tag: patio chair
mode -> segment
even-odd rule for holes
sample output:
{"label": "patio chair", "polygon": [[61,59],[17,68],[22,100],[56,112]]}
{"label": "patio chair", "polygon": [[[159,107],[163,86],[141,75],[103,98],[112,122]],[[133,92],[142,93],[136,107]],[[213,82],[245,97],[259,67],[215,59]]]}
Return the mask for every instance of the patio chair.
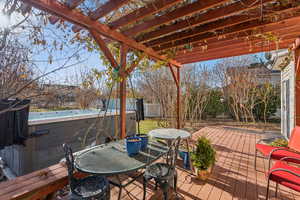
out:
{"label": "patio chair", "polygon": [[177,139],[173,141],[169,148],[166,158],[166,163],[156,163],[151,165],[146,168],[143,179],[143,188],[144,192],[143,199],[145,200],[146,196],[146,190],[148,181],[149,181],[154,178],[155,184],[155,191],[159,185],[160,188],[163,192],[164,200],[168,200],[168,191],[171,183],[169,182],[173,181],[173,185],[175,193],[177,193],[177,179],[176,164],[176,160],[178,155],[178,151],[180,142],[180,137],[177,138]]}
{"label": "patio chair", "polygon": [[69,199],[74,200],[89,200],[93,199],[102,200],[109,200],[110,198],[110,188],[109,181],[103,176],[88,176],[84,178],[80,179],[78,179],[73,176],[74,168],[74,159],[73,155],[72,150],[69,145],[65,144],[63,144],[63,148],[65,152],[66,163],[68,170],[68,177],[70,188],[70,190]]}
{"label": "patio chair", "polygon": [[300,168],[296,166],[292,166],[287,163],[290,162],[294,162],[292,163],[300,162],[299,158],[288,157],[284,157],[275,163],[273,167],[269,170],[268,174],[268,178],[266,195],[266,199],[268,199],[269,195],[269,191],[270,181],[272,181],[276,182],[275,197],[277,197],[278,189],[278,184],[284,185],[285,186],[296,191],[300,192]]}
{"label": "patio chair", "polygon": [[[257,152],[260,152],[264,157],[268,157],[269,161],[268,166],[268,171],[270,168],[271,164],[271,160],[280,160],[281,158],[288,157],[300,158],[300,127],[296,126],[292,131],[292,132],[291,136],[289,140],[288,147],[275,147],[268,145],[259,143],[264,139],[258,141],[256,145],[255,158],[255,163],[254,161],[255,169],[256,169],[257,156]],[[296,160],[293,160],[297,163],[300,164],[300,161]],[[279,137],[273,137],[275,138],[271,138],[269,139],[274,139]]]}

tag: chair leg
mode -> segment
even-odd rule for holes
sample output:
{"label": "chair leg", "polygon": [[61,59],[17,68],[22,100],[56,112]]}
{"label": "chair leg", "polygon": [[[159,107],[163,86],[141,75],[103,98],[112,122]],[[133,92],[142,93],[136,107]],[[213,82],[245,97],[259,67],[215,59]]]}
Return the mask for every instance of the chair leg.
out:
{"label": "chair leg", "polygon": [[271,161],[272,161],[271,157],[269,157],[268,168],[268,172],[270,169],[271,165]]}
{"label": "chair leg", "polygon": [[176,194],[177,192],[177,174],[175,171],[174,178],[174,190]]}
{"label": "chair leg", "polygon": [[156,180],[155,182],[155,186],[154,190],[157,190],[158,186],[158,184]]}
{"label": "chair leg", "polygon": [[270,180],[268,176],[267,188],[266,195],[266,200],[268,200],[269,192],[269,188]]}
{"label": "chair leg", "polygon": [[255,149],[255,155],[254,166],[256,172],[257,169],[257,149]]}
{"label": "chair leg", "polygon": [[168,200],[168,191],[169,187],[168,183],[163,183],[162,186],[163,194],[164,198],[162,199],[167,200]]}
{"label": "chair leg", "polygon": [[143,181],[143,200],[147,199],[146,198],[146,192],[147,184],[147,180],[144,176]]}
{"label": "chair leg", "polygon": [[276,188],[275,193],[275,197],[277,197],[278,193],[278,183],[276,181]]}
{"label": "chair leg", "polygon": [[120,187],[118,196],[118,200],[121,200],[122,188],[123,187]]}

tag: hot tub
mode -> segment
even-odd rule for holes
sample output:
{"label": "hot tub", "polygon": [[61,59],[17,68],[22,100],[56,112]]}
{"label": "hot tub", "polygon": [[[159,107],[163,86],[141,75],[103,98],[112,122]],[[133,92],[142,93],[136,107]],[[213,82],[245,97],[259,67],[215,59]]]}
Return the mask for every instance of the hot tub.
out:
{"label": "hot tub", "polygon": [[[109,110],[104,118],[104,111],[94,109],[92,110],[72,110],[48,112],[31,112],[29,115],[29,128],[30,138],[26,140],[26,146],[14,145],[6,148],[0,152],[0,156],[4,159],[10,169],[18,176],[20,176],[49,166],[58,163],[64,156],[61,144],[66,143],[70,144],[74,151],[82,150],[84,148],[83,141],[84,139],[87,146],[95,141],[95,135],[100,131],[101,131],[99,139],[100,143],[104,143],[106,137],[111,136],[118,136],[119,130],[116,132],[119,126],[119,114],[114,110]],[[136,132],[135,113],[136,112],[128,111],[126,113],[126,129],[127,135],[131,135]]]}

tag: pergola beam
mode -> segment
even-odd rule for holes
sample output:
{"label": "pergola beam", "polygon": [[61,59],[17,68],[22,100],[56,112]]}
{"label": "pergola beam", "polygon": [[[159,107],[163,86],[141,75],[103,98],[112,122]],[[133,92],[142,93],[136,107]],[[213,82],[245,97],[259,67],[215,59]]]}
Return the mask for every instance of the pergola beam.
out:
{"label": "pergola beam", "polygon": [[[186,54],[186,52],[192,53],[197,51],[199,50],[203,50],[203,47],[207,46],[208,51],[209,50],[215,46],[221,46],[223,47],[237,40],[249,40],[249,36],[254,33],[250,30],[247,31],[230,34],[225,37],[221,38],[214,38],[194,44],[192,50],[190,51],[184,48],[178,49],[177,54],[178,55],[182,55],[182,56]],[[286,21],[284,24],[280,25],[272,25],[264,27],[260,33],[264,34],[269,32],[270,33],[275,34],[280,37],[285,36],[283,35],[288,34],[291,32],[296,33],[294,32],[298,32],[300,35],[299,30],[299,25],[292,20],[292,21]]]}
{"label": "pergola beam", "polygon": [[223,37],[227,35],[255,29],[274,25],[276,26],[277,24],[277,29],[283,28],[281,27],[284,26],[286,22],[293,21],[295,25],[298,22],[300,14],[298,13],[297,12],[297,16],[290,17],[286,17],[276,22],[272,22],[272,20],[268,21],[261,22],[259,19],[254,20],[250,22],[245,22],[241,24],[236,25],[229,27],[224,30],[223,30],[221,34],[217,34],[209,32],[208,32],[194,36],[184,39],[171,42],[164,44],[159,46],[153,47],[154,50],[159,51],[165,50],[170,48],[182,46],[186,44],[189,44],[198,42],[203,41],[214,38],[219,38],[223,36]]}
{"label": "pergola beam", "polygon": [[227,51],[222,51],[212,52],[205,54],[200,54],[197,56],[183,58],[178,60],[184,64],[192,63],[196,62],[200,62],[209,60],[218,59],[229,57],[244,55],[248,54],[252,54],[260,52],[264,52],[269,51],[283,49],[287,48],[290,46],[294,39],[289,39],[291,40],[286,40],[281,42],[277,45],[278,44],[272,44],[267,46],[255,47],[250,51],[246,48],[244,46],[240,46],[232,49],[230,49]]}
{"label": "pergola beam", "polygon": [[265,45],[262,43],[266,42],[262,40],[256,40],[257,44],[261,43],[262,45],[253,45],[251,48],[251,45],[247,44],[247,42],[237,44],[226,47],[229,50],[225,51],[224,48],[216,48],[206,52],[204,51],[195,52],[193,55],[189,55],[185,57],[176,58],[179,60],[186,60],[205,57],[216,56],[222,57],[224,55],[228,55],[228,53],[232,52],[236,52],[236,50],[241,50],[241,48],[243,52],[247,52],[250,53],[254,51],[255,49],[260,48],[265,48],[272,47],[278,45],[288,45],[292,44],[289,42],[291,41],[296,37],[294,36],[291,38],[287,38],[287,39],[283,41],[278,43],[279,44],[274,43],[268,44],[270,45]]}
{"label": "pergola beam", "polygon": [[110,23],[109,25],[112,29],[116,29],[123,26],[127,25],[139,20],[152,14],[154,14],[158,12],[168,8],[183,0],[157,0],[156,2],[150,3],[144,7],[138,9]]}
{"label": "pergola beam", "polygon": [[173,68],[173,66],[169,64],[168,66],[170,70],[175,83],[178,88],[179,86],[179,81],[176,73]]}
{"label": "pergola beam", "polygon": [[147,47],[139,43],[134,40],[129,38],[115,30],[111,30],[108,26],[101,23],[93,20],[89,17],[76,10],[69,9],[68,7],[60,3],[56,0],[19,0],[41,10],[45,11],[49,13],[64,19],[74,24],[85,28],[89,30],[92,29],[96,31],[100,34],[119,42],[123,43],[134,49],[140,50],[140,51],[144,52],[154,59],[162,60],[166,61],[166,60],[172,64],[177,67],[181,67],[181,64],[173,60],[169,60],[164,56],[159,55],[158,53]]}
{"label": "pergola beam", "polygon": [[[222,18],[234,15],[235,14],[244,11],[250,10],[259,6],[259,2],[253,4],[254,0],[247,0],[247,5],[252,5],[248,7],[246,7],[242,4],[239,2],[234,3],[228,6],[219,8],[213,10],[209,10],[209,11],[199,15],[188,18],[189,19],[182,20],[174,24],[168,25],[165,26],[157,30],[151,31],[142,35],[137,37],[136,40],[139,42],[150,40],[161,37],[162,36],[179,30],[190,29],[195,26],[215,21]],[[275,0],[264,0],[263,3],[274,1]]]}
{"label": "pergola beam", "polygon": [[92,20],[96,20],[103,17],[113,11],[116,10],[130,1],[131,0],[108,0],[105,4],[101,6],[91,13],[90,16]]}
{"label": "pergola beam", "polygon": [[212,0],[208,1],[198,0],[197,1],[176,9],[172,11],[150,20],[144,22],[140,24],[136,25],[129,29],[123,32],[125,35],[130,36],[134,36],[139,33],[150,29],[158,26],[172,21],[178,18],[184,17],[185,16],[189,16],[195,13],[220,5],[226,2],[231,1],[229,0]]}
{"label": "pergola beam", "polygon": [[[247,36],[243,36],[245,37],[241,37],[238,39],[228,39],[220,41],[210,42],[207,46],[207,48],[202,48],[198,47],[193,49],[192,51],[184,50],[177,53],[176,59],[184,59],[185,57],[189,58],[195,55],[203,54],[211,52],[214,52],[220,49],[226,52],[226,50],[236,46],[238,45],[242,45],[246,48],[251,48],[251,44],[253,46],[258,43],[261,42],[269,42],[264,39],[260,38],[247,38]],[[290,28],[286,28],[275,33],[280,36],[280,40],[292,39],[296,37],[300,34],[300,25],[294,25],[296,26]],[[268,41],[271,43],[277,42],[275,41]],[[227,48],[224,50],[224,46],[225,47]]]}
{"label": "pergola beam", "polygon": [[117,62],[109,49],[106,44],[104,40],[102,39],[100,34],[98,34],[98,32],[92,29],[91,28],[90,32],[94,39],[105,56],[109,61],[112,67],[113,67],[118,70],[119,66]]}

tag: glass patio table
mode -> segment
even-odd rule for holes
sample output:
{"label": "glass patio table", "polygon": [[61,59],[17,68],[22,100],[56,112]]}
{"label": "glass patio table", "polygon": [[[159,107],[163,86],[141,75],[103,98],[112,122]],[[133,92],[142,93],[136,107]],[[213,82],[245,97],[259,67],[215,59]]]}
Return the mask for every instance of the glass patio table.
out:
{"label": "glass patio table", "polygon": [[118,140],[120,141],[113,142],[106,144],[96,146],[83,151],[79,153],[75,156],[75,160],[74,164],[77,170],[85,173],[101,175],[110,176],[115,176],[117,179],[117,181],[109,181],[113,185],[119,187],[119,195],[118,199],[122,198],[121,197],[122,189],[133,182],[138,178],[144,174],[142,173],[138,174],[137,176],[131,177],[133,179],[123,185],[119,175],[137,171],[144,168],[157,160],[167,153],[168,149],[167,146],[157,142],[153,142],[149,141],[146,149],[133,156],[128,156],[126,149],[124,140]]}

